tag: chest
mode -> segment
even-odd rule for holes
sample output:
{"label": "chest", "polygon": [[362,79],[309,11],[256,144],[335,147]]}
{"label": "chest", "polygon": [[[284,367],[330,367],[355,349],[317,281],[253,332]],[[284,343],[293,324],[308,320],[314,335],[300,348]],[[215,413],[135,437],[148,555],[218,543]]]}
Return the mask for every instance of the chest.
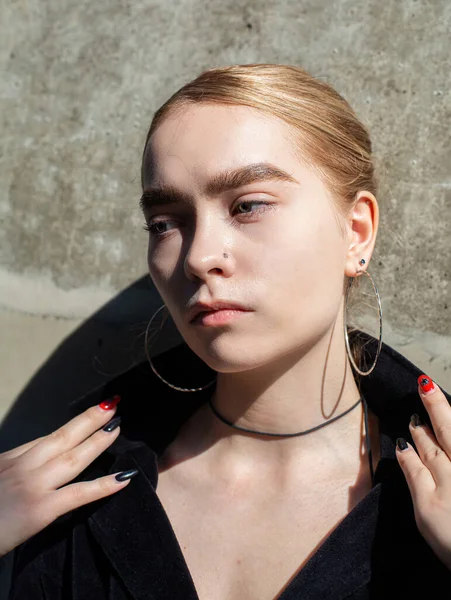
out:
{"label": "chest", "polygon": [[276,488],[245,493],[241,490],[214,491],[180,484],[168,471],[159,476],[157,494],[169,519],[192,577],[200,600],[237,600],[273,600],[279,596],[337,525],[368,491],[365,486],[353,487],[351,482],[323,481],[310,484],[308,488],[296,487],[288,491],[278,492]]}

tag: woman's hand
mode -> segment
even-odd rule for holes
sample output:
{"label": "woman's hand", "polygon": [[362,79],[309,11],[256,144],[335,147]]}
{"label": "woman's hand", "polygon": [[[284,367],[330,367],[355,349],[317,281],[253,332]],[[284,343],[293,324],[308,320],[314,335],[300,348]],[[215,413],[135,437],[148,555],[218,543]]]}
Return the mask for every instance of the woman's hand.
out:
{"label": "woman's hand", "polygon": [[124,488],[137,470],[123,472],[127,478],[123,481],[117,481],[114,474],[86,482],[80,482],[63,486],[78,475],[118,437],[120,416],[110,422],[109,432],[103,429],[115,414],[119,396],[115,396],[112,400],[103,402],[99,405],[91,407],[49,435],[31,441],[0,455],[0,556],[7,553],[54,521],[57,517],[81,506],[114,493]]}
{"label": "woman's hand", "polygon": [[451,570],[451,407],[442,391],[428,376],[423,375],[418,378],[420,396],[431,420],[434,432],[425,424],[419,423],[417,414],[412,416],[410,429],[417,451],[402,438],[397,440],[397,458],[406,478],[413,501],[416,523],[421,534],[442,562]]}

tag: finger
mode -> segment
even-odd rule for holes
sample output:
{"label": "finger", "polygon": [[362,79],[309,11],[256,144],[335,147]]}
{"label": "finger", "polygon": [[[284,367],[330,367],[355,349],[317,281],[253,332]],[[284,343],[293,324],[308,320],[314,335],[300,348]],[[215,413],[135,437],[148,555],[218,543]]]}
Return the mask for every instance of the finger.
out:
{"label": "finger", "polygon": [[421,375],[418,379],[418,388],[420,396],[431,420],[432,426],[437,440],[441,447],[451,459],[451,408],[445,396],[438,385],[434,384],[431,378],[426,375]]}
{"label": "finger", "polygon": [[16,458],[24,453],[30,449],[42,440],[48,436],[42,436],[37,438],[12,449],[4,452],[0,454],[0,465],[3,460],[7,461],[11,459]]}
{"label": "finger", "polygon": [[418,415],[413,415],[409,426],[414,443],[420,459],[426,468],[430,471],[437,486],[451,486],[451,461],[438,442],[433,432],[427,425],[420,422]]}
{"label": "finger", "polygon": [[403,472],[411,494],[413,502],[417,506],[427,501],[431,494],[435,491],[436,485],[431,473],[423,463],[413,447],[403,438],[398,438],[396,446],[396,455],[400,466]]}
{"label": "finger", "polygon": [[[128,485],[131,479],[139,473],[138,469],[131,469],[127,471],[118,472],[86,482],[79,482],[65,486],[55,491],[49,493],[46,499],[41,506],[41,520],[49,524],[58,517],[66,513],[79,507],[116,493]],[[122,481],[116,480],[116,476],[121,475],[127,477]]]}
{"label": "finger", "polygon": [[41,481],[46,490],[53,490],[71,481],[78,475],[116,440],[120,432],[120,417],[116,417],[107,424],[108,428],[113,427],[112,431],[99,430],[82,443],[52,460],[47,462],[32,473],[36,481]]}
{"label": "finger", "polygon": [[[47,436],[34,446],[19,457],[22,466],[26,469],[33,469],[39,467],[48,461],[58,456],[84,441],[87,437],[91,435],[98,429],[106,424],[116,412],[116,406],[120,400],[120,396],[115,396],[109,405],[103,403],[89,408],[69,421],[69,422]],[[110,406],[106,409],[102,406]]]}

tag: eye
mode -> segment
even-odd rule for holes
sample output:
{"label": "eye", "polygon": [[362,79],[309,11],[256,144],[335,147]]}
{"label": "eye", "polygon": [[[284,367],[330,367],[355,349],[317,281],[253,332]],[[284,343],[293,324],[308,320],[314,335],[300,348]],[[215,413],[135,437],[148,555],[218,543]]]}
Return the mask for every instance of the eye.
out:
{"label": "eye", "polygon": [[[252,207],[253,205],[260,207],[256,210],[237,211],[236,213],[242,218],[246,219],[250,217],[255,218],[255,216],[271,208],[274,208],[274,203],[263,201],[246,200],[238,202],[235,208],[245,206]],[[144,224],[143,229],[148,232],[153,236],[157,238],[162,238],[167,231],[163,230],[167,224],[175,222],[175,221],[168,219],[161,219],[159,220]]]}
{"label": "eye", "polygon": [[170,222],[169,220],[159,220],[159,221],[151,223],[146,223],[143,225],[143,229],[153,235],[157,237],[161,236],[165,233],[167,232],[163,231],[159,231],[158,227],[163,226],[163,228],[166,224]]}
{"label": "eye", "polygon": [[242,212],[237,213],[242,216],[249,215],[253,216],[262,212],[265,212],[269,207],[273,207],[273,203],[262,201],[243,200],[239,202],[236,206],[246,206],[256,205],[262,207],[258,210],[253,210]]}

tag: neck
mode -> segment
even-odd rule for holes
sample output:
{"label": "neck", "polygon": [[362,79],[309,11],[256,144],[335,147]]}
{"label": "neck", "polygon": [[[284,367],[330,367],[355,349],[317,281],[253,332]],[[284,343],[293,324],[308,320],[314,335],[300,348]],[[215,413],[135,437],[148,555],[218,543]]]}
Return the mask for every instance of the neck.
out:
{"label": "neck", "polygon": [[[255,431],[282,434],[296,433],[321,425],[352,407],[361,398],[347,356],[343,336],[333,329],[307,351],[286,355],[276,362],[243,372],[233,373],[218,373],[216,388],[211,400],[215,408],[224,418],[238,426]],[[222,422],[206,404],[202,408],[186,431],[188,437],[199,452],[207,448],[213,448],[215,468],[222,466],[229,471],[235,468],[244,473],[262,469],[268,472],[311,464],[317,464],[320,460],[332,468],[360,460],[364,449],[363,406],[359,405],[343,417],[311,433],[295,437],[274,437],[241,431]]]}

